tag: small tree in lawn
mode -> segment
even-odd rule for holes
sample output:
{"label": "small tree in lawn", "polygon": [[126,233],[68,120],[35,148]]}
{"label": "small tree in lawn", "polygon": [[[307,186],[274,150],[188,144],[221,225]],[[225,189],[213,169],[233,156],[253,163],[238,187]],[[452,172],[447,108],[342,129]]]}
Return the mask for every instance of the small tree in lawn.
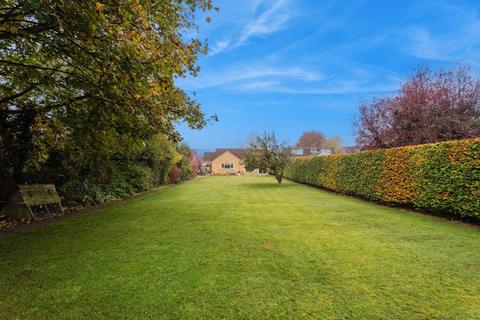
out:
{"label": "small tree in lawn", "polygon": [[285,168],[290,158],[289,148],[283,143],[278,143],[274,133],[265,133],[261,136],[257,136],[250,144],[250,151],[245,155],[244,164],[248,172],[258,168],[266,168],[270,174],[274,175],[278,183],[282,183]]}

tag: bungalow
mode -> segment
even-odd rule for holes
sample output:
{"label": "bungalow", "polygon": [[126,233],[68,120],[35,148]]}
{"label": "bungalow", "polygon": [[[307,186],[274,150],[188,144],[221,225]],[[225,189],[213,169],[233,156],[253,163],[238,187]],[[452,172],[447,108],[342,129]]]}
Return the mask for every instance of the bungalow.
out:
{"label": "bungalow", "polygon": [[243,163],[243,159],[248,151],[248,149],[240,148],[220,148],[212,152],[206,152],[204,155],[204,160],[202,166],[206,168],[205,172],[216,175],[245,174],[248,173]]}

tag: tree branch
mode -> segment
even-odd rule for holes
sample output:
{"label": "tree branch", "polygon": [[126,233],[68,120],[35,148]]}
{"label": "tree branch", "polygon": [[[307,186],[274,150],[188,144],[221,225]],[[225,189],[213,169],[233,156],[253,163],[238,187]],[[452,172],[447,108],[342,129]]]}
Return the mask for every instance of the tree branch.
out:
{"label": "tree branch", "polygon": [[20,97],[24,95],[34,89],[38,84],[35,83],[23,90],[13,95],[7,97],[1,98],[0,99],[0,104],[3,104]]}
{"label": "tree branch", "polygon": [[41,70],[52,71],[78,76],[82,76],[83,78],[83,75],[67,71],[62,70],[57,68],[44,67],[36,65],[32,65],[26,64],[19,62],[4,60],[0,60],[0,64],[5,64],[23,67],[28,68]]}

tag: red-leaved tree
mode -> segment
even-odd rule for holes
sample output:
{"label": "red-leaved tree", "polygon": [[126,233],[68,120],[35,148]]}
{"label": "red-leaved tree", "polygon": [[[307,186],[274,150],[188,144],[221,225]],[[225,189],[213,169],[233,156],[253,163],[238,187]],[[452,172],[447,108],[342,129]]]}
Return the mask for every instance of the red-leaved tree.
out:
{"label": "red-leaved tree", "polygon": [[197,151],[192,150],[190,154],[190,169],[191,175],[192,177],[196,177],[198,174],[198,169],[200,168],[202,161],[201,159],[196,152]]}
{"label": "red-leaved tree", "polygon": [[370,149],[410,145],[480,136],[480,80],[474,77],[468,68],[461,66],[452,69],[433,72],[426,68],[419,68],[414,74],[401,88],[397,96],[385,98],[378,98],[366,103],[361,104],[359,111],[360,115],[355,124],[358,145],[365,149]]}
{"label": "red-leaved tree", "polygon": [[297,143],[297,146],[302,148],[321,147],[324,143],[326,139],[324,135],[320,132],[316,131],[306,131],[308,132],[304,132]]}

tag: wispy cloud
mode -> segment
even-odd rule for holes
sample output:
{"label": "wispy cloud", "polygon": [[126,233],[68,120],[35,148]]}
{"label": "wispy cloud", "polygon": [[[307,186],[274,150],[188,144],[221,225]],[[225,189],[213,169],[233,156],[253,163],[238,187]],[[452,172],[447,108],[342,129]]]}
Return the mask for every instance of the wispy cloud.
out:
{"label": "wispy cloud", "polygon": [[450,20],[445,20],[441,30],[432,26],[426,26],[420,23],[411,25],[405,29],[405,33],[403,37],[405,41],[405,51],[410,55],[421,59],[443,61],[452,61],[460,59],[475,63],[478,59],[480,51],[478,47],[480,43],[480,19],[475,11],[456,6],[448,5],[444,3],[438,3],[439,9],[445,13],[444,15],[450,17]]}
{"label": "wispy cloud", "polygon": [[[281,67],[277,65],[261,64],[249,66],[243,65],[235,65],[226,70],[224,69],[205,74],[196,79],[190,79],[180,84],[184,89],[195,90],[216,88],[237,93],[273,93],[299,95],[357,94],[367,95],[371,93],[387,94],[397,90],[402,80],[400,76],[395,73],[385,69],[342,59],[334,62],[332,68],[337,71],[330,73],[322,71],[322,67],[312,65],[308,68],[301,66]],[[322,66],[327,70],[328,66]]]}
{"label": "wispy cloud", "polygon": [[280,79],[273,81],[266,80],[254,81],[244,81],[234,83],[226,87],[236,92],[261,93],[274,93],[294,95],[340,95],[359,94],[363,95],[378,94],[382,95],[397,92],[400,82],[398,78],[390,76],[386,76],[379,74],[370,74],[367,78],[361,77],[355,77],[353,74],[332,75],[319,81],[307,82],[300,82],[294,83],[291,81],[284,81]]}
{"label": "wispy cloud", "polygon": [[449,51],[455,49],[451,47],[452,44],[449,45],[443,42],[433,38],[431,34],[427,29],[416,26],[412,27],[408,28],[408,35],[409,41],[406,47],[407,52],[411,55],[419,58],[431,60],[449,60]]}
{"label": "wispy cloud", "polygon": [[343,80],[335,82],[335,84],[320,85],[315,87],[311,86],[303,87],[291,87],[283,85],[274,85],[250,88],[253,90],[266,91],[272,93],[290,94],[299,95],[337,95],[360,94],[364,95],[375,94],[388,94],[397,92],[399,86],[395,83],[375,84],[365,84],[360,81]]}
{"label": "wispy cloud", "polygon": [[230,40],[225,40],[221,41],[217,41],[214,45],[210,50],[209,54],[212,56],[222,52],[229,47],[230,43]]}
{"label": "wispy cloud", "polygon": [[276,87],[281,84],[281,83],[282,82],[273,80],[271,81],[267,80],[263,81],[261,80],[257,80],[259,81],[246,82],[239,84],[236,88],[243,91],[268,91]]}
{"label": "wispy cloud", "polygon": [[250,37],[257,36],[261,36],[275,32],[281,30],[285,27],[286,23],[291,17],[291,12],[286,9],[287,0],[277,0],[273,5],[256,17],[246,26],[236,44],[237,47],[245,43]]}
{"label": "wispy cloud", "polygon": [[318,81],[326,78],[323,74],[300,67],[296,66],[290,67],[280,67],[264,65],[255,65],[251,66],[239,65],[235,65],[229,69],[216,72],[211,72],[208,74],[202,74],[199,78],[186,80],[182,79],[180,81],[183,87],[189,89],[194,89],[218,87],[231,85],[235,84],[239,88],[249,89],[260,88],[266,88],[282,81],[294,81],[305,82]]}
{"label": "wispy cloud", "polygon": [[289,0],[278,0],[272,1],[260,0],[254,2],[252,5],[253,13],[252,17],[247,21],[241,23],[246,26],[238,29],[240,30],[226,38],[215,42],[210,53],[211,56],[215,55],[230,49],[234,49],[242,46],[247,43],[250,38],[264,36],[282,30],[287,27],[287,22],[294,16],[293,12],[289,6]]}

